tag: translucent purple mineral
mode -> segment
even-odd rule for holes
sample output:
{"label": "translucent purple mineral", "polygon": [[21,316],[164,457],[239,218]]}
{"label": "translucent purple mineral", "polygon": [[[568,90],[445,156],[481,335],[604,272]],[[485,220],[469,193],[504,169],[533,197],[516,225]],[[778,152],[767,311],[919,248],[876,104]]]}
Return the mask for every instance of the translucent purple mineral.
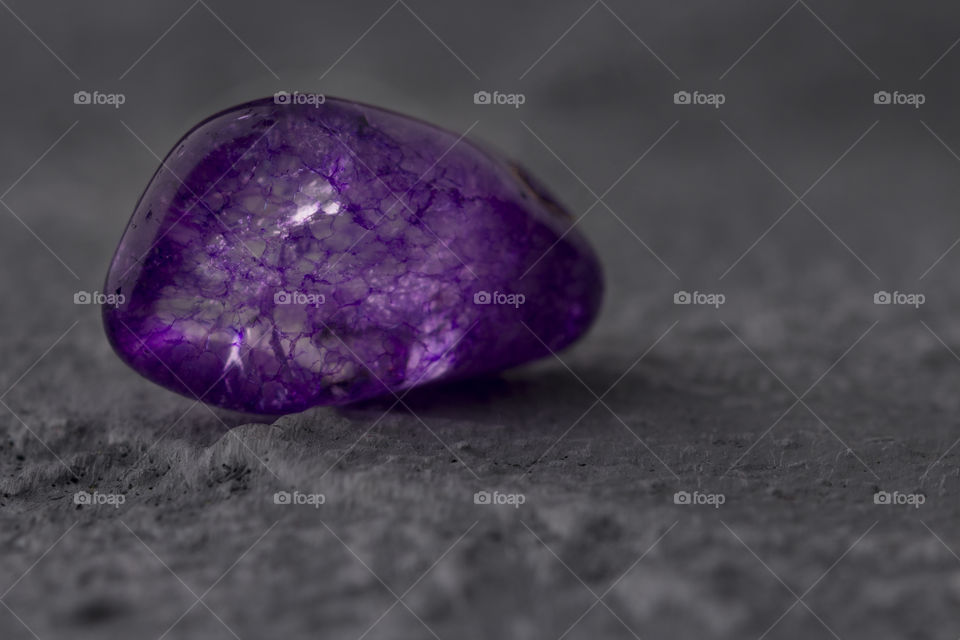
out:
{"label": "translucent purple mineral", "polygon": [[448,131],[383,109],[331,98],[320,104],[280,104],[265,98],[211,116],[186,134],[164,160],[139,201],[112,262],[105,291],[122,294],[122,304],[102,308],[106,333],[119,356],[143,376],[169,389],[226,408],[257,413],[293,413],[313,406],[348,403],[430,382],[500,370],[541,357],[570,344],[585,332],[597,313],[602,295],[602,278],[597,259],[562,208],[521,170]]}

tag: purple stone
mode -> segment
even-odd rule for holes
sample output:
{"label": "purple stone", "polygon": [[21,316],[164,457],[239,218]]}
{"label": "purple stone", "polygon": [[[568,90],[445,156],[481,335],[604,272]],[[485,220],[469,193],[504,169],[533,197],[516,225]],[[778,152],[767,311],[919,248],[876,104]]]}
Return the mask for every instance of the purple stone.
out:
{"label": "purple stone", "polygon": [[545,356],[570,344],[585,332],[598,312],[603,286],[598,260],[564,209],[522,170],[448,131],[383,109],[331,98],[320,104],[278,104],[268,98],[232,108],[203,121],[180,140],[153,177],[134,212],[112,262],[105,291],[123,295],[123,303],[102,308],[106,332],[117,354],[137,372],[166,388],[220,407],[256,413],[293,413],[313,406],[349,403],[425,383],[497,371]]}

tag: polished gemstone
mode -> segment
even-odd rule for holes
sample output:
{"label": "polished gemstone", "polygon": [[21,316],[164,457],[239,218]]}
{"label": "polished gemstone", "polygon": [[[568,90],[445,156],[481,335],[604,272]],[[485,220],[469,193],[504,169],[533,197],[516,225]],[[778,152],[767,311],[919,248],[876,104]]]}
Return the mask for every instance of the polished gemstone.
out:
{"label": "polished gemstone", "polygon": [[106,333],[119,356],[143,376],[169,389],[220,407],[258,413],[292,413],[317,405],[343,404],[432,382],[497,371],[547,355],[570,344],[587,330],[598,310],[603,291],[599,261],[563,208],[522,170],[457,135],[418,120],[378,108],[338,99],[301,103],[263,99],[216,114],[189,131],[165,158],[139,201],[111,264],[105,291],[122,295],[123,304],[102,307]]}

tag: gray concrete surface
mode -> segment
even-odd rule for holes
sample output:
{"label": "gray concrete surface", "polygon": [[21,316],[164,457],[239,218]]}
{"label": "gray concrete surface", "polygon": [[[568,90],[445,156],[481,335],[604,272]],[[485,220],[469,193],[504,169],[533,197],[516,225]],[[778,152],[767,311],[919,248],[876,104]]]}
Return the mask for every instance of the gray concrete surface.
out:
{"label": "gray concrete surface", "polygon": [[[957,638],[960,634],[959,446],[960,328],[958,314],[960,143],[955,76],[960,64],[960,11],[937,3],[681,3],[353,3],[35,3],[7,0],[0,10],[4,153],[0,155],[0,265],[0,637],[5,638],[589,638]],[[221,108],[282,89],[317,91],[392,107],[471,135],[519,159],[567,203],[602,254],[610,289],[601,319],[588,337],[564,354],[496,378],[415,391],[397,408],[390,399],[345,410],[319,409],[271,422],[209,410],[143,381],[110,353],[94,307],[73,305],[74,292],[97,290],[135,200],[162,156],[194,122]],[[472,103],[475,90],[524,93],[520,109]],[[724,294],[721,308],[674,305],[678,290]],[[724,93],[721,108],[673,104],[680,90]],[[125,94],[121,108],[72,103],[78,90]],[[872,303],[879,290],[925,294],[921,308]],[[880,90],[924,94],[922,107],[873,104]],[[275,491],[324,494],[323,506],[273,504]],[[78,490],[126,497],[120,507],[73,504]],[[524,495],[520,507],[474,504],[482,490]],[[724,496],[722,506],[674,504],[679,491]],[[924,500],[920,506],[874,504],[878,490]]]}

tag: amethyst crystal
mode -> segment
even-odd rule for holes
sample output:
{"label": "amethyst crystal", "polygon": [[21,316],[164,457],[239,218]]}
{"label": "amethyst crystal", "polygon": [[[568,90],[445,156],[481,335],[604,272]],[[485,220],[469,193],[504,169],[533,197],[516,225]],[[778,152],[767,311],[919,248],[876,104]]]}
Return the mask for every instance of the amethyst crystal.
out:
{"label": "amethyst crystal", "polygon": [[332,98],[321,104],[279,104],[267,98],[230,109],[203,121],[180,140],[153,177],[135,209],[109,270],[106,291],[122,295],[122,304],[102,308],[106,332],[119,356],[143,376],[169,389],[220,407],[258,413],[292,413],[312,406],[347,403],[431,382],[496,371],[547,355],[575,341],[595,319],[603,292],[598,261],[563,209],[521,170],[445,130],[386,110]]}

